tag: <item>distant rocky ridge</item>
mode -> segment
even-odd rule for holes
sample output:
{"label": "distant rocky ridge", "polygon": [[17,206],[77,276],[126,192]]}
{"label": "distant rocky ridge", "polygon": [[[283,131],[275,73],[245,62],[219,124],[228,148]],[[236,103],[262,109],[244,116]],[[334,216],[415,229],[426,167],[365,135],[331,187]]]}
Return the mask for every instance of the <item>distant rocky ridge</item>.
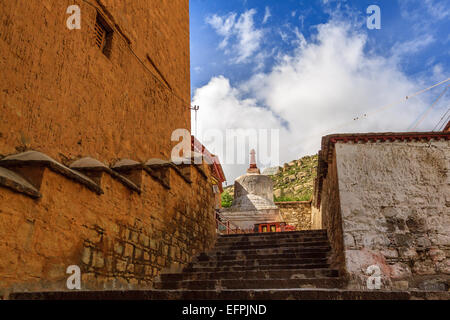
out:
{"label": "distant rocky ridge", "polygon": [[[310,201],[313,193],[314,181],[316,174],[316,170],[318,162],[318,158],[317,154],[312,156],[306,156],[296,160],[286,163],[281,167],[266,168],[261,173],[271,177],[274,183],[274,201]],[[224,191],[233,197],[234,191],[234,185],[226,187]]]}

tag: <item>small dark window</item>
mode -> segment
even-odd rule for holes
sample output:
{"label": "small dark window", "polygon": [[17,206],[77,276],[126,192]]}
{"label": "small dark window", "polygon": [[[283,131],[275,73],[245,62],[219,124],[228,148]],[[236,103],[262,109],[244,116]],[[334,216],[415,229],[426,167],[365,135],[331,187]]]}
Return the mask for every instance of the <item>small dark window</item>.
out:
{"label": "small dark window", "polygon": [[112,28],[110,27],[99,13],[97,13],[97,16],[94,30],[95,32],[95,44],[109,59],[111,52],[111,48],[113,32]]}
{"label": "small dark window", "polygon": [[270,228],[270,232],[276,232],[276,225],[271,225]]}

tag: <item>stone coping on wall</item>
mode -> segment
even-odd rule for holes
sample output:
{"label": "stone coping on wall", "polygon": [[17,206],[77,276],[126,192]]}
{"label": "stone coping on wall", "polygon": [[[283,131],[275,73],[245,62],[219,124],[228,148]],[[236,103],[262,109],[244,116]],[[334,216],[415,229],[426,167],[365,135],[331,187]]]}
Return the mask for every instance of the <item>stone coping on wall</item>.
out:
{"label": "stone coping on wall", "polygon": [[112,176],[112,177],[120,182],[133,191],[139,194],[141,193],[141,189],[135,184],[131,181],[125,177],[119,174],[107,166],[103,163],[97,160],[90,157],[86,157],[73,162],[70,166],[70,168],[78,171],[87,172],[104,172]]}
{"label": "stone coping on wall", "polygon": [[[202,166],[204,162],[205,161],[209,166],[210,164],[208,158],[204,157],[201,153],[192,151],[191,154],[191,158],[187,157],[183,158],[180,159],[180,163],[172,162],[177,168],[181,168],[188,167],[192,166],[196,168],[199,173],[206,179],[207,179],[207,175],[204,170]],[[183,169],[179,171],[183,172]]]}
{"label": "stone coping on wall", "polygon": [[143,169],[143,164],[134,160],[128,159],[122,159],[117,162],[111,167],[112,169],[119,172],[136,169]]}
{"label": "stone coping on wall", "polygon": [[8,156],[0,160],[0,166],[8,168],[21,167],[45,167],[51,170],[77,182],[85,186],[98,194],[103,194],[103,190],[93,181],[89,178],[83,174],[72,169],[67,167],[46,155],[40,152],[31,150],[18,154]]}
{"label": "stone coping on wall", "polygon": [[14,191],[25,194],[33,198],[40,198],[42,195],[35,187],[22,177],[14,172],[5,168],[0,167],[0,185],[8,188]]}
{"label": "stone coping on wall", "polygon": [[203,165],[195,164],[192,166],[196,168],[196,169],[201,175],[204,179],[207,179],[207,175],[202,166]]}
{"label": "stone coping on wall", "polygon": [[350,142],[357,143],[367,143],[388,142],[401,141],[403,142],[439,140],[443,139],[446,140],[450,140],[450,132],[385,132],[383,133],[357,133],[337,134],[327,135],[322,138],[321,149],[327,162],[331,159],[332,151],[335,143],[340,142],[346,143]]}
{"label": "stone coping on wall", "polygon": [[334,147],[336,143],[368,143],[401,142],[428,141],[450,140],[450,132],[382,132],[380,133],[355,133],[333,134],[322,137],[321,148],[318,154],[319,156],[317,171],[317,175],[314,188],[314,206],[319,208],[321,199],[321,192],[323,180],[327,176],[328,166],[332,161]]}
{"label": "stone coping on wall", "polygon": [[[160,183],[166,188],[170,190],[170,185],[169,170],[171,169],[187,183],[191,185],[190,170],[193,165],[203,178],[207,179],[207,175],[202,165],[192,164],[187,164],[177,165],[170,161],[155,158],[149,160],[143,164],[137,161],[129,159],[121,159],[110,167],[98,160],[90,157],[86,157],[76,160],[68,167],[43,153],[33,150],[32,150],[8,156],[0,160],[0,185],[34,198],[40,198],[39,186],[32,183],[27,178],[28,173],[24,173],[19,169],[28,168],[47,168],[81,184],[98,194],[104,194],[100,185],[101,175],[103,172],[108,174],[134,192],[141,193],[140,184],[136,183],[130,179],[127,173],[133,170],[143,170]],[[191,161],[196,161],[195,156]]]}
{"label": "stone coping on wall", "polygon": [[175,168],[174,164],[169,161],[164,160],[156,158],[154,158],[147,161],[144,165],[144,170],[151,176],[167,189],[170,189],[170,168],[174,169],[176,173],[180,175],[184,180],[186,180],[184,176]]}
{"label": "stone coping on wall", "polygon": [[190,185],[192,182],[190,176],[190,170],[191,166],[195,167],[200,174],[206,179],[207,175],[203,169],[200,164],[197,164],[197,159],[201,159],[199,155],[194,155],[189,162],[185,161],[179,164],[174,163],[174,162],[156,158],[150,159],[143,165],[151,170],[150,171],[160,170],[168,168],[171,168]]}

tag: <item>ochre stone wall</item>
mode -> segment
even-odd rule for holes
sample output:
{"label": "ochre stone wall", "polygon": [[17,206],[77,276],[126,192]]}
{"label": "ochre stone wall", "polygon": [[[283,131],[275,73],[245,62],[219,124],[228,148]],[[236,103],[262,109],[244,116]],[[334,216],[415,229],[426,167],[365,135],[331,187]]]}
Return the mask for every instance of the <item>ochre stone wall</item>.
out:
{"label": "ochre stone wall", "polygon": [[367,267],[377,265],[381,268],[382,288],[401,289],[448,290],[450,286],[450,140],[443,139],[426,142],[410,141],[356,143],[336,143],[335,148],[336,154],[340,205],[342,216],[342,225],[345,247],[346,268],[350,276],[350,286],[366,289]]}
{"label": "ochre stone wall", "polygon": [[274,203],[279,207],[280,214],[284,222],[295,227],[297,231],[298,230],[311,230],[311,201],[293,201],[291,202],[278,202]]}
{"label": "ochre stone wall", "polygon": [[[189,0],[133,0],[128,1],[106,0],[52,0],[32,1],[0,1],[0,158],[27,150],[39,151],[66,165],[89,155],[109,166],[126,157],[142,163],[152,158],[168,160],[175,142],[171,142],[172,131],[181,127],[190,130]],[[73,264],[82,267],[82,289],[151,287],[154,277],[166,268],[177,268],[184,265],[197,253],[214,244],[215,234],[214,211],[214,195],[209,176],[205,178],[198,170],[190,168],[192,184],[182,178],[174,169],[170,168],[170,190],[142,169],[141,195],[132,191],[105,172],[101,179],[102,196],[80,184],[47,168],[43,170],[42,183],[36,187],[43,197],[36,200],[6,188],[0,187],[0,288],[5,292],[12,290],[64,290],[66,286],[66,267]],[[110,55],[105,55],[95,44],[94,27],[98,13],[113,31]],[[70,30],[66,27],[67,7],[75,4],[81,7],[81,30]],[[32,182],[29,167],[16,172]]]}
{"label": "ochre stone wall", "polygon": [[[170,140],[172,131],[178,128],[190,129],[189,5],[188,0],[136,0],[128,1],[106,0],[50,0],[34,1],[0,1],[0,115],[0,155],[12,154],[28,149],[38,150],[63,163],[87,155],[106,163],[122,158],[127,158],[144,161],[154,157],[168,159],[173,145]],[[110,57],[105,56],[95,44],[93,31],[98,10],[113,29],[112,47]],[[67,7],[75,4],[81,7],[81,30],[70,30],[66,27]]]}
{"label": "ochre stone wall", "polygon": [[[44,169],[40,191],[43,197],[38,201],[5,188],[0,188],[0,292],[21,291],[66,290],[66,268],[70,265],[79,265],[82,272],[82,289],[151,288],[155,276],[165,269],[178,269],[186,265],[194,255],[207,249],[215,243],[214,196],[211,183],[197,169],[191,168],[191,185],[170,168],[170,191],[145,172],[141,171],[142,177],[141,194],[131,191],[109,175],[104,173],[101,179],[101,186],[105,194],[99,195],[82,185],[48,169]],[[208,172],[207,166],[203,172]]]}

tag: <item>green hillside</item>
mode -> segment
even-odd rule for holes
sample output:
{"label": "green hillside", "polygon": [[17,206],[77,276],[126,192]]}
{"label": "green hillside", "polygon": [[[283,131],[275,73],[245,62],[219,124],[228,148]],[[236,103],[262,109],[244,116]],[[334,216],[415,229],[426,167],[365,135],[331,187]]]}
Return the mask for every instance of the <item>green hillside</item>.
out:
{"label": "green hillside", "polygon": [[[263,170],[263,174],[267,173],[272,179],[274,183],[274,201],[306,201],[311,200],[314,186],[314,180],[316,176],[316,170],[318,162],[318,155],[306,156],[296,160],[284,164],[283,167],[270,168]],[[222,196],[222,205],[225,207],[230,207],[234,191],[234,185],[226,187]]]}
{"label": "green hillside", "polygon": [[306,156],[298,160],[296,160],[284,165],[276,174],[270,176],[274,182],[274,195],[275,201],[304,201],[311,200],[314,186],[314,180],[316,176],[316,171],[318,160],[318,155]]}

